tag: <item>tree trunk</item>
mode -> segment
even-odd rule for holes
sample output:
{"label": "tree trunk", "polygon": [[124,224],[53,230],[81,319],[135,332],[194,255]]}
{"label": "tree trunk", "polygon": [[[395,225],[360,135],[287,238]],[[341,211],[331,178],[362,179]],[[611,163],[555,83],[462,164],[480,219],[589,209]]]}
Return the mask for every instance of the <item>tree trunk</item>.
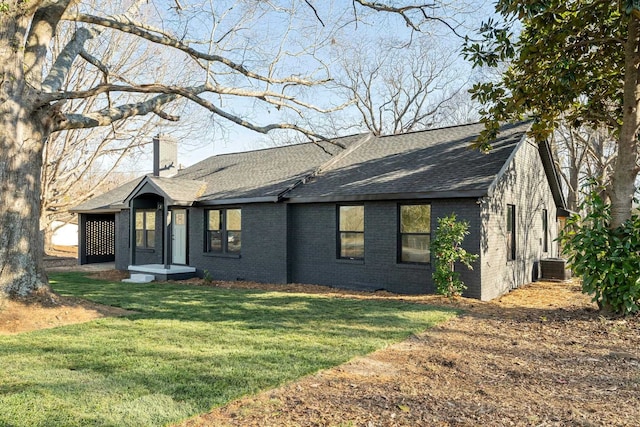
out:
{"label": "tree trunk", "polygon": [[[26,115],[22,108],[12,111],[3,104],[0,108],[4,129],[9,131],[0,136],[0,227],[3,231],[0,235],[0,291],[5,294],[22,296],[47,285],[47,279],[42,267],[43,247],[43,238],[39,228],[41,155],[42,151],[42,132],[32,123],[33,119]],[[11,125],[6,124],[6,117],[15,116]]]}
{"label": "tree trunk", "polygon": [[640,22],[632,15],[629,19],[628,32],[628,37],[625,47],[625,70],[623,110],[623,122],[620,132],[618,143],[618,153],[615,161],[610,190],[612,221],[610,227],[615,229],[631,217],[633,198],[636,190],[635,181],[639,171],[638,162],[638,128],[640,124],[640,113],[638,100],[640,99],[640,56],[639,52],[640,32]]}
{"label": "tree trunk", "polygon": [[36,290],[47,286],[47,279],[42,267],[43,245],[42,235],[39,231],[41,171],[43,142],[46,137],[45,110],[33,111],[35,95],[25,82],[21,52],[14,39],[24,30],[19,15],[16,20],[6,16],[0,19],[0,127],[2,131],[0,135],[0,299],[4,296],[24,296]]}

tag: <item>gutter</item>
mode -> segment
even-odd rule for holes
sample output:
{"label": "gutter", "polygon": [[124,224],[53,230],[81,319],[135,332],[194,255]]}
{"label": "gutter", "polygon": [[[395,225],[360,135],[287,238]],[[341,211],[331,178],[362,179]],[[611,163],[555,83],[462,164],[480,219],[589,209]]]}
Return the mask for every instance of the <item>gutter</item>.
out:
{"label": "gutter", "polygon": [[118,213],[122,211],[122,209],[106,208],[99,208],[95,209],[81,209],[79,210],[73,209],[68,210],[68,212],[76,214],[93,214]]}
{"label": "gutter", "polygon": [[275,203],[279,201],[278,195],[274,196],[269,196],[246,198],[224,199],[207,200],[196,202],[192,205],[196,207],[203,206],[207,206],[228,205],[239,204],[262,203]]}
{"label": "gutter", "polygon": [[349,202],[377,200],[381,201],[388,200],[411,200],[434,199],[469,198],[477,198],[486,196],[487,192],[483,189],[476,189],[472,190],[461,190],[437,191],[410,193],[392,193],[370,194],[344,195],[314,196],[288,199],[287,203],[295,204],[306,203],[341,202]]}

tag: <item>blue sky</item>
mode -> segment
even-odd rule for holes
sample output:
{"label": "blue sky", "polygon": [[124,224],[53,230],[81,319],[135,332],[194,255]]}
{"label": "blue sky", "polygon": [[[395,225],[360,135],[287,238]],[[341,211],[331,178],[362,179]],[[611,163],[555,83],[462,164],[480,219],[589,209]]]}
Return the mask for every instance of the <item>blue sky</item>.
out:
{"label": "blue sky", "polygon": [[[257,10],[246,27],[236,33],[236,39],[225,41],[229,54],[260,70],[260,60],[274,54],[276,50],[299,52],[316,39],[324,40],[325,45],[309,55],[284,57],[276,71],[279,75],[296,74],[304,75],[315,69],[314,77],[322,78],[326,77],[326,71],[318,67],[318,60],[328,64],[332,64],[341,50],[341,44],[359,41],[368,53],[376,56],[381,37],[393,38],[402,43],[424,36],[444,50],[458,50],[462,41],[443,25],[436,25],[429,29],[429,34],[412,34],[400,17],[374,13],[365,18],[367,22],[347,23],[337,31],[331,27],[335,21],[347,22],[354,19],[350,9],[343,9],[345,1],[314,1],[316,10],[327,26],[320,25],[312,10],[306,6],[300,10],[300,15],[284,44],[280,43],[289,25],[287,13],[271,13],[262,15]],[[171,125],[158,130],[180,137],[179,160],[185,167],[214,154],[243,151],[262,148],[271,144],[271,138],[229,123],[197,106],[189,104],[182,113],[183,121],[177,125]],[[261,124],[297,119],[295,115],[284,114],[273,108],[266,108],[253,100],[236,100],[220,100],[227,109]],[[471,1],[464,9],[465,13],[448,18],[448,22],[455,22],[459,33],[468,33],[492,12],[492,4]],[[231,8],[236,1],[219,1],[209,3],[220,9],[215,13],[220,17],[214,35],[223,34],[240,22],[238,11]],[[339,104],[345,100],[329,90],[322,88],[300,92],[300,96],[310,102],[324,107]],[[190,37],[199,37],[211,30],[194,14],[189,20]],[[468,75],[471,70],[461,57],[452,71]],[[151,163],[150,146],[149,153],[136,162],[136,169]],[[309,122],[322,121],[321,114],[308,114]],[[351,108],[340,112],[344,117],[357,117]],[[433,13],[454,14],[452,11],[437,11]],[[288,7],[295,2],[278,2]],[[457,7],[462,7],[462,2],[452,3]],[[227,12],[223,19],[221,10]],[[247,84],[240,80],[239,85]]]}

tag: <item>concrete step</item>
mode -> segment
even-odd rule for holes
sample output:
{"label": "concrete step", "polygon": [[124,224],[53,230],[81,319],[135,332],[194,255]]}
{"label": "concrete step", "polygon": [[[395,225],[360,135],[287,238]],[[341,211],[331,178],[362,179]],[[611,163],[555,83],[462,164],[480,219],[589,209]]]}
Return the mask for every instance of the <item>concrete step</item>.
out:
{"label": "concrete step", "polygon": [[155,280],[155,276],[150,274],[149,274],[132,273],[129,279],[123,279],[122,282],[133,283],[147,283]]}

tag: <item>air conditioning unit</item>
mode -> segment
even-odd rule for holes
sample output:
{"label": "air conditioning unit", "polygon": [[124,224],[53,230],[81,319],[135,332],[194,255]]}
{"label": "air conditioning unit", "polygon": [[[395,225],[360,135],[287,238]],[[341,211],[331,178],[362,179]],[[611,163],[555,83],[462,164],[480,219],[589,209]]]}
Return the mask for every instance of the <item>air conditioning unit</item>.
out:
{"label": "air conditioning unit", "polygon": [[567,267],[567,260],[559,258],[549,258],[540,260],[541,271],[541,275],[543,280],[560,280],[562,281],[571,279],[571,271]]}

